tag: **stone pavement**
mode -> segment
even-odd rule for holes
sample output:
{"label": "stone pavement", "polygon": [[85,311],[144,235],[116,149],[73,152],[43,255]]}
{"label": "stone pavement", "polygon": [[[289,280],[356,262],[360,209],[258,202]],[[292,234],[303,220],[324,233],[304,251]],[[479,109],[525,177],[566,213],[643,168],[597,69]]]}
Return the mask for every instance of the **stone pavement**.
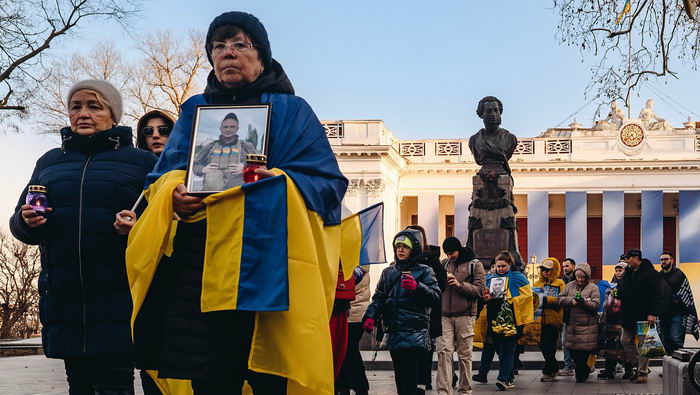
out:
{"label": "stone pavement", "polygon": [[[0,358],[0,394],[5,395],[61,394],[67,394],[67,388],[62,360],[47,359],[43,356],[16,357]],[[620,379],[616,380],[597,380],[593,374],[586,383],[575,384],[573,377],[561,377],[554,383],[541,383],[539,379],[540,375],[539,371],[531,370],[522,371],[516,378],[516,388],[505,393],[514,394],[546,394],[550,395],[567,394],[662,394],[662,380],[658,375],[662,368],[654,367],[648,384],[644,385],[634,384]],[[370,395],[390,395],[396,393],[393,378],[393,372],[385,370],[368,370],[367,374],[370,381]],[[474,394],[504,394],[496,390],[495,383],[497,372],[491,371],[489,375],[490,384],[476,384],[474,388]],[[143,394],[137,375],[136,383],[136,394]],[[435,395],[436,391],[427,391],[427,394]]]}

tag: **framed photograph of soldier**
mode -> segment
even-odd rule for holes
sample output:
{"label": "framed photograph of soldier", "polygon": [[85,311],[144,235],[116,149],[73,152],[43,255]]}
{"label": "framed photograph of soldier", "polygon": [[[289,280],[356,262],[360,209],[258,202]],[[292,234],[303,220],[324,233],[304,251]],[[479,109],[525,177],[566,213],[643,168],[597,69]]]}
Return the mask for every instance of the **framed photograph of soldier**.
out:
{"label": "framed photograph of soldier", "polygon": [[489,292],[492,298],[505,298],[505,290],[507,285],[507,281],[506,277],[492,277],[489,288]]}
{"label": "framed photograph of soldier", "polygon": [[185,182],[189,193],[200,196],[220,192],[243,184],[243,173],[248,155],[267,155],[268,137],[270,126],[271,104],[261,104],[259,105],[201,105],[196,108],[193,124],[189,156]]}

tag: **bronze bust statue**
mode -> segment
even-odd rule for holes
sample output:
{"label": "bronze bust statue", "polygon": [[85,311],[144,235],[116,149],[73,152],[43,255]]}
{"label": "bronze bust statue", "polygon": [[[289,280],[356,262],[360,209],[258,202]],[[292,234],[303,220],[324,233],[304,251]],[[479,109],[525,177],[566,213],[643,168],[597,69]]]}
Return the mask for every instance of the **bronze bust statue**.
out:
{"label": "bronze bust statue", "polygon": [[517,146],[517,137],[505,129],[500,128],[503,106],[501,102],[498,98],[491,96],[487,96],[480,100],[477,109],[477,114],[483,121],[485,127],[469,138],[469,147],[477,164],[482,166],[480,172],[488,173],[494,171],[498,174],[510,174],[511,172],[508,162]]}

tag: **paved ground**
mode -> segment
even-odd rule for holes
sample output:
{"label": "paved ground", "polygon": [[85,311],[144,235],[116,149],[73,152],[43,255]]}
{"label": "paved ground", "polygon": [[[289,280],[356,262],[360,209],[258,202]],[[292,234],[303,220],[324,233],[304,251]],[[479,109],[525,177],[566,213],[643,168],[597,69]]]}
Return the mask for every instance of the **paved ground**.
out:
{"label": "paved ground", "polygon": [[[0,358],[0,395],[61,394],[67,394],[67,389],[62,361],[48,359],[43,356],[17,357]],[[516,379],[516,388],[507,392],[513,394],[546,394],[550,395],[565,394],[662,394],[662,379],[657,375],[661,368],[655,367],[650,377],[650,382],[645,385],[633,384],[627,381],[619,380],[596,380],[594,375],[586,383],[575,384],[573,377],[562,377],[553,383],[543,383],[539,381],[540,373],[534,370],[522,371]],[[396,393],[393,378],[393,372],[384,370],[380,371],[367,371],[370,382],[370,394],[377,395],[388,395]],[[495,384],[476,384],[473,394],[504,394],[496,390]],[[497,372],[492,371],[489,375],[490,382],[495,383]],[[140,383],[136,380],[137,394],[142,394]],[[427,391],[428,394],[434,395],[437,391]]]}

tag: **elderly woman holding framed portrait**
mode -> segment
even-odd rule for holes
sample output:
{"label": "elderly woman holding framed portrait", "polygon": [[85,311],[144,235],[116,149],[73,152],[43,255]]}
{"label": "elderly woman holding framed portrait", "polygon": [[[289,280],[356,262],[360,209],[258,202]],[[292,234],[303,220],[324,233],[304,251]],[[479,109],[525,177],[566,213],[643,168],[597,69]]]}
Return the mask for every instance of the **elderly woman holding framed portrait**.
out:
{"label": "elderly woman holding framed portrait", "polygon": [[37,162],[27,188],[32,195],[38,190],[46,195],[39,201],[50,207],[25,204],[28,190],[24,190],[9,224],[13,235],[23,243],[39,245],[41,249],[41,272],[38,280],[43,349],[46,357],[63,359],[71,394],[100,393],[134,394],[133,353],[130,329],[132,305],[125,267],[126,237],[117,233],[112,227],[115,213],[132,207],[139,194],[146,175],[155,164],[156,155],[133,147],[131,128],[117,125],[122,115],[122,101],[119,92],[106,80],[85,80],[72,85],[66,103],[70,125],[60,131],[62,145],[44,154]]}
{"label": "elderly woman holding framed portrait", "polygon": [[[205,91],[184,103],[167,145],[147,183],[145,193],[149,205],[131,233],[127,261],[134,302],[133,326],[137,368],[147,369],[161,385],[175,385],[173,379],[190,380],[194,394],[240,393],[245,380],[256,394],[333,393],[333,368],[328,322],[337,273],[338,259],[321,240],[340,224],[340,205],[347,186],[320,122],[306,102],[295,95],[291,84],[281,65],[272,58],[266,29],[255,16],[242,12],[226,12],[213,20],[206,35],[206,52],[213,67]],[[225,135],[226,122],[233,124],[233,116],[218,116],[222,131],[217,143],[206,144],[196,133],[204,121],[205,108],[236,114],[236,128],[244,113],[235,108],[258,106],[268,113],[269,130],[259,139],[255,131],[256,154],[266,153],[267,167],[254,170],[262,180],[206,195],[189,192],[184,177],[239,169],[240,165],[222,159],[221,154],[232,155],[236,137]],[[247,144],[241,144],[240,152],[248,150]],[[168,255],[167,265],[158,263]]]}

